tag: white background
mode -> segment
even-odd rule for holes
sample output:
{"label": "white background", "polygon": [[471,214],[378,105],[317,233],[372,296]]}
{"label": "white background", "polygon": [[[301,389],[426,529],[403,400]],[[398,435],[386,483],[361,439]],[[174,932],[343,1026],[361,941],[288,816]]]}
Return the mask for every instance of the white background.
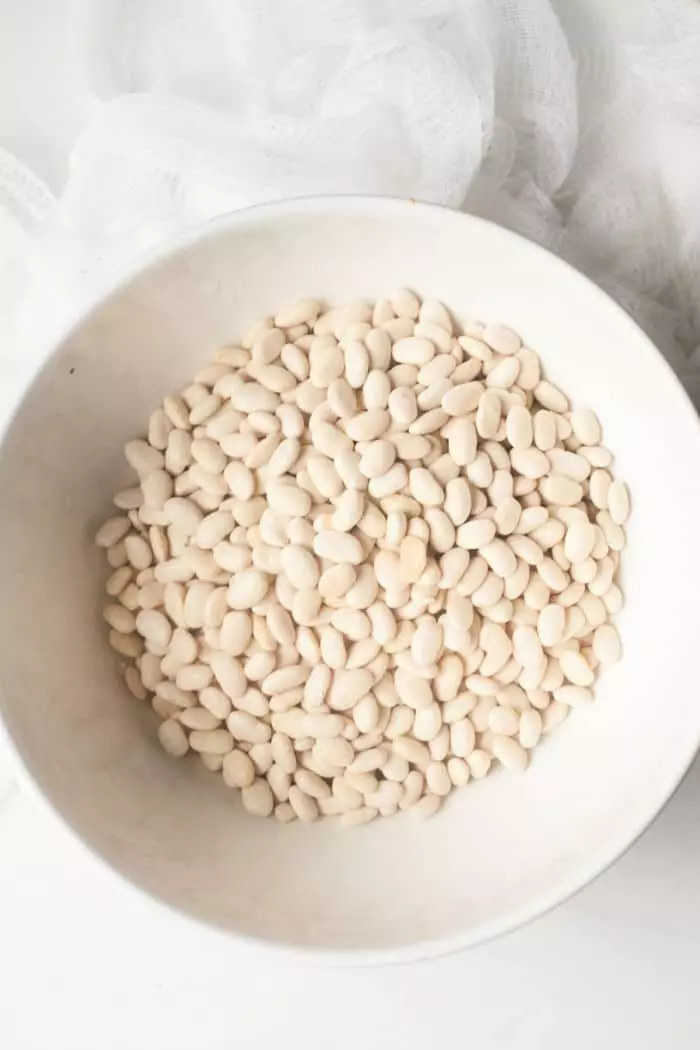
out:
{"label": "white background", "polygon": [[[588,1047],[684,1050],[700,1046],[697,979],[700,938],[700,764],[696,764],[660,819],[614,868],[564,907],[513,935],[460,956],[411,967],[370,971],[326,970],[247,953],[212,939],[125,891],[63,835],[17,786],[0,754],[0,1044],[4,1050],[216,1050],[227,1047],[303,1047],[307,1050],[415,1050],[428,1044],[474,1045],[483,1050],[583,1050]],[[16,154],[57,192],[67,176],[70,147],[92,112],[94,101],[85,90],[82,67],[71,59],[71,19],[84,16],[85,4],[0,0],[0,145]],[[10,377],[0,366],[0,386]],[[8,347],[0,358],[8,369]]]}

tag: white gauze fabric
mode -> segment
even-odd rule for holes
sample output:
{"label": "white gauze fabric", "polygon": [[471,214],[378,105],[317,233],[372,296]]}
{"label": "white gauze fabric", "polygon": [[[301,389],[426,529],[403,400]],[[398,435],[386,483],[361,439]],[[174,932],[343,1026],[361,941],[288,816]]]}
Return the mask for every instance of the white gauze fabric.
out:
{"label": "white gauze fabric", "polygon": [[[700,69],[700,8],[690,0],[637,0],[635,4],[590,0],[228,0],[85,0],[72,27],[74,63],[89,95],[92,117],[73,147],[66,184],[48,189],[18,159],[0,151],[0,345],[20,383],[33,369],[52,335],[143,249],[193,223],[254,202],[318,192],[372,192],[435,201],[493,218],[560,253],[595,279],[631,311],[660,346],[695,398],[700,402]],[[6,381],[0,411],[17,394]]]}

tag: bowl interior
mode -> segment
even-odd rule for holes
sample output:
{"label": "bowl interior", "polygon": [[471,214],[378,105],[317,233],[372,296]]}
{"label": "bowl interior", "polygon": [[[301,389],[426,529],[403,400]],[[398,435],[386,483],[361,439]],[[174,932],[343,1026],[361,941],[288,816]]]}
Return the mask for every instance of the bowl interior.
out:
{"label": "bowl interior", "polygon": [[[554,257],[493,225],[462,215],[408,202],[328,200],[271,206],[231,216],[145,268],[75,327],[43,370],[13,420],[0,453],[1,690],[3,716],[27,769],[54,807],[91,848],[137,885],[188,914],[230,931],[297,946],[388,951],[410,945],[425,951],[478,940],[540,912],[592,877],[641,830],[672,790],[698,744],[700,718],[694,678],[699,569],[698,429],[692,410],[662,361],[633,323],[600,292]],[[245,815],[235,796],[193,760],[180,763],[165,757],[155,740],[155,716],[127,694],[116,672],[101,619],[103,563],[91,540],[116,488],[128,478],[120,449],[137,433],[160,398],[186,381],[219,343],[234,341],[252,320],[299,296],[321,296],[334,303],[356,296],[379,297],[401,284],[444,300],[456,312],[509,323],[542,355],[550,378],[599,415],[619,473],[630,485],[634,507],[622,569],[627,605],[619,620],[625,651],[623,662],[601,676],[594,706],[577,712],[538,749],[527,776],[499,773],[454,794],[442,812],[428,823],[402,816],[358,829],[320,825],[280,827]]]}

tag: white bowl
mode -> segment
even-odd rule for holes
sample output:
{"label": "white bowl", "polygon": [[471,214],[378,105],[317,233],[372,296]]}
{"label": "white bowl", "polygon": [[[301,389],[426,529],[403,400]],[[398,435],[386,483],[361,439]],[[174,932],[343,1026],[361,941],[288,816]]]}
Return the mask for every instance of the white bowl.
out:
{"label": "white bowl", "polygon": [[[627,847],[666,802],[694,756],[700,736],[696,648],[700,606],[700,441],[697,417],[664,361],[629,317],[592,284],[548,252],[488,222],[432,206],[386,199],[339,198],[290,201],[239,212],[193,232],[155,257],[86,316],[59,345],[17,411],[0,450],[1,687],[4,719],[24,768],[52,808],[93,852],[154,899],[232,935],[348,961],[401,961],[475,944],[543,913],[592,879]],[[254,319],[299,296],[319,296],[333,302],[357,296],[379,297],[403,284],[444,300],[454,311],[509,323],[542,355],[551,379],[599,415],[618,470],[630,486],[634,510],[622,569],[627,605],[619,619],[625,653],[622,663],[602,675],[593,706],[579,710],[538,749],[525,776],[500,772],[454,794],[437,818],[421,823],[403,815],[355,830],[322,823],[283,827],[244,814],[235,796],[196,763],[175,762],[159,750],[151,711],[127,695],[117,675],[101,618],[103,563],[91,540],[116,488],[127,480],[121,446],[139,431],[159,398],[187,380],[217,345],[235,339]]]}

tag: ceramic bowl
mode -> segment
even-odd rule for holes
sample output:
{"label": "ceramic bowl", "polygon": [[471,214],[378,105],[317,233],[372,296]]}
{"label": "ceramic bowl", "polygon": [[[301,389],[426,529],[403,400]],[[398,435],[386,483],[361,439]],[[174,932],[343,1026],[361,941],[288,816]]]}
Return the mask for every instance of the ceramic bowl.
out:
{"label": "ceramic bowl", "polygon": [[[157,903],[228,935],[348,962],[402,961],[468,946],[517,926],[548,910],[596,876],[634,840],[669,798],[696,752],[700,735],[696,648],[700,609],[700,432],[696,415],[663,359],[632,320],[592,283],[543,249],[489,222],[437,207],[400,200],[338,197],[268,204],[218,219],[157,252],[67,334],[36,378],[6,430],[0,451],[0,580],[0,676],[2,716],[27,779],[91,852]],[[219,344],[234,341],[255,319],[300,296],[320,297],[334,303],[356,297],[380,297],[403,285],[444,301],[454,312],[509,323],[542,355],[549,376],[579,404],[594,407],[634,501],[621,577],[627,603],[619,619],[625,657],[601,675],[593,705],[578,710],[537,749],[526,775],[499,772],[452,794],[440,814],[425,823],[404,815],[349,830],[330,821],[283,826],[245,814],[236,795],[195,761],[174,762],[157,745],[154,714],[124,691],[101,617],[105,567],[92,539],[116,489],[129,480],[121,448],[138,433],[162,396],[184,384]]]}

